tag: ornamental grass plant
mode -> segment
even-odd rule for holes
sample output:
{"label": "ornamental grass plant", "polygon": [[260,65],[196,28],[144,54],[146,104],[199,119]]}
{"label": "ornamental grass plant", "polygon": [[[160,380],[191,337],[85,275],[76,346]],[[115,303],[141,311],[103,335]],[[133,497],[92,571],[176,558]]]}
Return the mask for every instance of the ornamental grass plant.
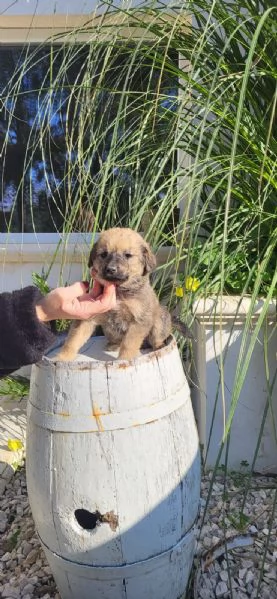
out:
{"label": "ornamental grass plant", "polygon": [[[223,442],[227,441],[252,355],[265,324],[268,307],[276,298],[277,274],[277,131],[276,108],[277,99],[276,4],[275,0],[211,0],[187,0],[167,3],[142,1],[134,4],[106,2],[99,4],[84,26],[50,38],[41,44],[2,50],[2,63],[7,66],[0,70],[1,108],[1,176],[2,198],[1,229],[4,234],[27,232],[58,232],[59,243],[68,240],[71,233],[89,233],[89,245],[98,231],[111,226],[129,226],[143,232],[156,251],[167,248],[165,263],[159,264],[154,280],[157,291],[171,309],[177,308],[189,326],[193,320],[193,307],[198,298],[227,295],[251,298],[250,309],[245,322]],[[269,371],[268,353],[269,341],[264,335],[264,369],[267,387],[266,413],[271,413],[275,430],[273,403],[276,399],[276,372]],[[19,142],[24,149],[15,173],[10,172],[10,158]],[[259,318],[252,323],[256,300],[261,297],[265,300]],[[224,359],[219,366],[224,387]],[[256,449],[262,439],[263,421]],[[221,465],[222,443],[217,466]],[[228,451],[224,467],[228,471]],[[255,458],[249,469],[255,471]]]}

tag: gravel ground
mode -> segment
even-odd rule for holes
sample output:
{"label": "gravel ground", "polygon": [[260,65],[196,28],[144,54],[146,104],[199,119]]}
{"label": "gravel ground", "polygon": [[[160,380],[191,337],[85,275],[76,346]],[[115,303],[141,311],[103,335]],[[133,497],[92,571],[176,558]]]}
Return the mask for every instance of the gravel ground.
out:
{"label": "gravel ground", "polygon": [[[277,492],[277,478],[257,476],[249,480],[247,475],[233,473],[224,479],[223,473],[212,481],[211,474],[202,478],[201,509],[199,521],[200,532],[187,599],[247,599],[277,599],[277,514],[275,507]],[[35,598],[52,599],[60,598],[43,552],[36,535],[27,497],[25,471],[23,466],[15,474],[7,485],[5,492],[0,498],[0,596],[6,599],[31,599]],[[248,489],[244,505],[244,491]]]}
{"label": "gravel ground", "polygon": [[[231,473],[228,477],[218,476],[213,480],[212,472],[201,480],[201,511],[199,521],[200,536],[198,540],[190,590],[189,599],[247,599],[277,599],[277,511],[276,507],[277,493],[277,481],[276,477],[255,476],[251,478],[244,473]],[[211,498],[207,497],[211,490]]]}

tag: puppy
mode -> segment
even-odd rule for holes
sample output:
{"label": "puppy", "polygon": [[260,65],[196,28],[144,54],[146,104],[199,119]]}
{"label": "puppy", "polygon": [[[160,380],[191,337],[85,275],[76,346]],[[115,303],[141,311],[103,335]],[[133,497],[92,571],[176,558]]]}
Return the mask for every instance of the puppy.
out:
{"label": "puppy", "polygon": [[149,282],[149,273],[156,267],[156,259],[149,246],[137,232],[126,228],[113,228],[103,232],[91,250],[88,264],[92,277],[103,285],[108,280],[116,285],[116,291],[117,303],[116,308],[85,321],[73,321],[63,348],[55,359],[63,361],[70,361],[74,359],[80,349],[93,333],[97,325],[101,325],[108,342],[107,348],[111,350],[119,350],[118,358],[126,360],[130,360],[137,356],[144,341],[154,349],[160,348],[171,333],[171,317],[168,311],[160,304],[156,295]]}

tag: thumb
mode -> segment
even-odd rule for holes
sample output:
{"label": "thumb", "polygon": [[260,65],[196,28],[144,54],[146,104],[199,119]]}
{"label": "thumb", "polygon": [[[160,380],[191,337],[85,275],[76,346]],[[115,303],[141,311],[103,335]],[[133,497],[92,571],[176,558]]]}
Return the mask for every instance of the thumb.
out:
{"label": "thumb", "polygon": [[77,298],[84,295],[88,291],[89,285],[88,283],[84,282],[77,282],[65,288],[64,291],[66,294],[68,300]]}

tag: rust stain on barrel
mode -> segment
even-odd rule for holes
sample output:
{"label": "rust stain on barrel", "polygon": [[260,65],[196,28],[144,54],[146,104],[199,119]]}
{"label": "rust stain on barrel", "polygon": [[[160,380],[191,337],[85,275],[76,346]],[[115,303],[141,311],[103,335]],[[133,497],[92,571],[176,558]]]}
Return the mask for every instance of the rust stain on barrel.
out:
{"label": "rust stain on barrel", "polygon": [[99,521],[103,523],[108,523],[111,529],[111,530],[115,532],[118,526],[118,519],[119,521],[118,515],[115,514],[113,510],[109,512],[104,513],[106,514],[100,515]]}
{"label": "rust stain on barrel", "polygon": [[92,415],[96,420],[97,426],[99,431],[102,432],[105,430],[100,417],[104,415],[101,411],[99,407],[95,402],[93,405],[93,410]]}

